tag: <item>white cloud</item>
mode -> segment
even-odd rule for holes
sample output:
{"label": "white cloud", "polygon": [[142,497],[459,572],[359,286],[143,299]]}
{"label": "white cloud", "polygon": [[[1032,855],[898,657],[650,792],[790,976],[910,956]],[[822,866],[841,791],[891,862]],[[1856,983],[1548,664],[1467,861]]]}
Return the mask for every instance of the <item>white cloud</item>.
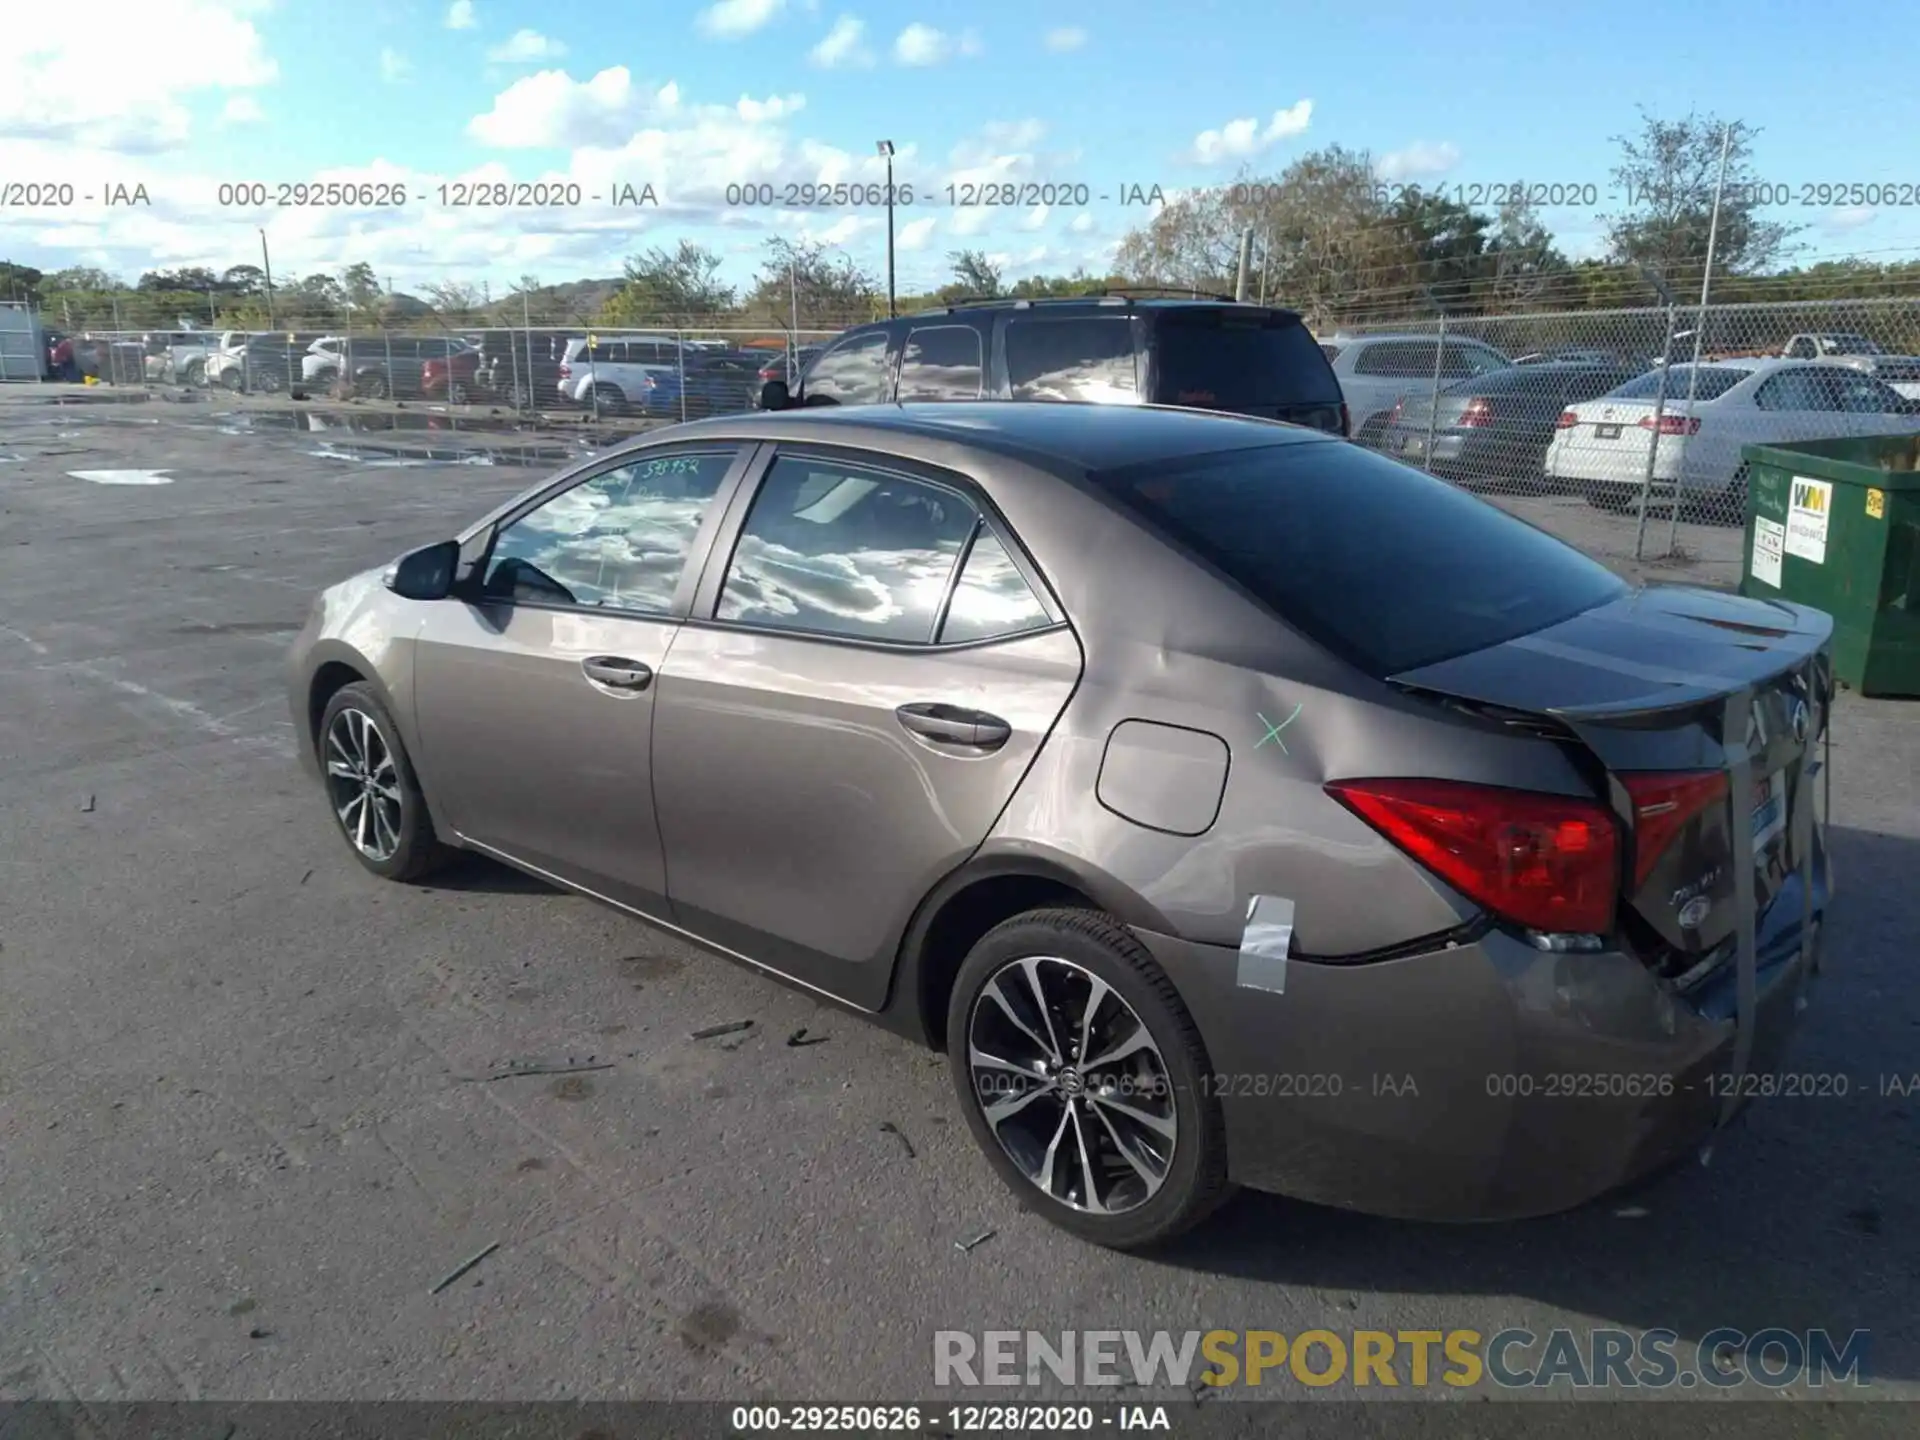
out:
{"label": "white cloud", "polygon": [[454,30],[464,30],[476,28],[477,22],[473,0],[452,0],[445,17],[445,27]]}
{"label": "white cloud", "polygon": [[953,58],[978,56],[983,48],[976,32],[969,30],[955,36],[925,24],[916,22],[903,29],[894,41],[893,54],[897,64],[913,67],[925,67],[939,65]]}
{"label": "white cloud", "polygon": [[1088,38],[1086,29],[1068,26],[1051,29],[1044,35],[1043,42],[1046,49],[1056,53],[1064,53],[1078,50],[1084,46]]}
{"label": "white cloud", "polygon": [[222,108],[221,119],[224,124],[247,124],[263,122],[266,117],[257,100],[249,94],[240,94],[229,97]]}
{"label": "white cloud", "polygon": [[411,63],[406,57],[387,47],[381,51],[379,59],[380,70],[383,78],[389,82],[396,82],[405,78],[412,71]]}
{"label": "white cloud", "polygon": [[865,24],[853,15],[842,15],[836,19],[826,36],[809,51],[810,62],[821,68],[865,68],[874,64],[875,56],[864,44]]}
{"label": "white cloud", "polygon": [[505,42],[490,49],[486,58],[497,63],[529,63],[559,58],[567,54],[567,46],[532,29],[524,28],[517,31]]}
{"label": "white cloud", "polygon": [[1461,154],[1457,146],[1450,142],[1417,141],[1404,148],[1388,153],[1377,162],[1376,170],[1383,179],[1390,181],[1404,181],[1435,176],[1449,172],[1459,164]]}
{"label": "white cloud", "polygon": [[919,251],[927,248],[938,222],[936,217],[927,216],[915,219],[898,228],[896,235],[896,247],[903,251]]}
{"label": "white cloud", "polygon": [[1263,129],[1259,120],[1253,117],[1236,119],[1219,128],[1203,131],[1195,138],[1189,156],[1198,163],[1209,164],[1248,159],[1270,148],[1281,140],[1303,133],[1309,127],[1313,105],[1310,99],[1302,99],[1286,109],[1275,112]]}
{"label": "white cloud", "polygon": [[1823,227],[1830,231],[1843,233],[1858,229],[1872,221],[1877,215],[1875,208],[1863,206],[1836,208],[1824,218]]}
{"label": "white cloud", "polygon": [[1098,222],[1091,212],[1082,211],[1073,218],[1068,227],[1069,231],[1076,234],[1091,234],[1098,228]]}
{"label": "white cloud", "polygon": [[[89,12],[77,23],[14,24],[0,53],[0,138],[47,140],[79,146],[85,159],[98,161],[97,151],[152,155],[186,145],[193,127],[188,99],[202,92],[229,93],[270,85],[279,75],[254,20],[267,8],[267,0],[140,0],[108,6],[108,14]],[[122,83],[110,77],[136,75],[139,83]]]}
{"label": "white cloud", "polygon": [[784,0],[719,0],[698,15],[697,26],[703,33],[716,38],[731,39],[751,34],[767,25],[784,7]]}
{"label": "white cloud", "polygon": [[1020,223],[1020,229],[1028,231],[1039,231],[1045,227],[1051,212],[1050,206],[1042,204],[1033,207]]}
{"label": "white cloud", "polygon": [[623,144],[650,117],[676,109],[680,97],[672,83],[655,91],[636,86],[626,67],[610,67],[583,81],[574,81],[564,70],[546,70],[519,79],[495,96],[491,109],[469,122],[467,133],[484,144],[500,148],[561,148]]}

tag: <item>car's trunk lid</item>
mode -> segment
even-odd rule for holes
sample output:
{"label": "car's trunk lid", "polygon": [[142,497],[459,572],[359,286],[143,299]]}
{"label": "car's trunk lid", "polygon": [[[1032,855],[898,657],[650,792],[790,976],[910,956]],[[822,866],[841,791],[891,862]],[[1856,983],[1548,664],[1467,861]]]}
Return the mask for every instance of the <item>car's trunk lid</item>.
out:
{"label": "car's trunk lid", "polygon": [[[1627,839],[1622,868],[1627,926],[1671,958],[1676,974],[1729,946],[1741,925],[1744,898],[1757,924],[1775,900],[1802,884],[1812,893],[1807,864],[1816,843],[1812,793],[1831,694],[1831,617],[1804,607],[1678,587],[1654,587],[1634,593],[1538,632],[1393,676],[1401,687],[1494,710],[1507,722],[1572,743],[1619,815]],[[1738,873],[1743,855],[1751,869],[1750,888]]]}

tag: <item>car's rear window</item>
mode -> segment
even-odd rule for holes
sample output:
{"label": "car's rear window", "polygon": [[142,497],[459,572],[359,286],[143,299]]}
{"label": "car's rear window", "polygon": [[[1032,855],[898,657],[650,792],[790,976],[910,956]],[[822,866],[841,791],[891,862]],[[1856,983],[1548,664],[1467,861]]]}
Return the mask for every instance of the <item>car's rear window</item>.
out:
{"label": "car's rear window", "polygon": [[1286,444],[1132,467],[1094,475],[1094,482],[1153,528],[1184,545],[1309,637],[1376,677],[1384,677],[1531,634],[1619,596],[1629,587],[1571,546],[1444,482],[1353,445],[1330,441]]}
{"label": "car's rear window", "polygon": [[1310,404],[1339,406],[1343,394],[1324,352],[1299,320],[1263,316],[1250,319],[1217,311],[1189,315],[1162,315],[1153,336],[1155,401],[1220,409]]}
{"label": "car's rear window", "polygon": [[[1692,387],[1696,400],[1714,400],[1751,376],[1751,371],[1735,368],[1701,366]],[[1658,368],[1615,389],[1608,398],[1633,399],[1656,399],[1661,391],[1661,374]],[[1685,399],[1694,368],[1689,365],[1673,366],[1666,382],[1667,398]]]}

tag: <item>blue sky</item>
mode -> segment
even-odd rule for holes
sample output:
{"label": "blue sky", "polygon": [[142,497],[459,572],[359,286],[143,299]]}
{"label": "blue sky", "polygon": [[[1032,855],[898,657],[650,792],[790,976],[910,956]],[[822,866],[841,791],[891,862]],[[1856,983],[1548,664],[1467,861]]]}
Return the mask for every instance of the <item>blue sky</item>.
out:
{"label": "blue sky", "polygon": [[[1130,185],[1171,189],[1228,181],[1244,162],[1275,172],[1300,153],[1331,142],[1371,150],[1388,179],[1453,187],[1513,182],[1597,187],[1602,201],[1543,215],[1576,254],[1591,249],[1612,192],[1613,136],[1635,127],[1637,103],[1674,117],[1693,107],[1758,124],[1757,177],[1790,189],[1827,182],[1893,186],[1878,206],[1789,205],[1813,255],[1920,256],[1920,168],[1901,152],[1920,121],[1920,99],[1889,56],[1920,31],[1912,0],[1871,0],[1845,8],[1843,24],[1784,0],[1700,1],[1643,11],[1585,0],[1550,6],[1457,7],[1379,0],[1361,11],[1327,4],[862,3],[858,0],[727,0],[716,6],[518,0],[297,4],[260,0],[97,0],[73,35],[34,34],[0,62],[0,181],[76,184],[72,205],[0,208],[0,258],[121,269],[255,260],[264,225],[283,274],[368,260],[403,288],[445,278],[503,286],[526,272],[548,281],[615,272],[624,253],[690,236],[723,250],[730,278],[746,279],[766,234],[808,234],[842,244],[875,269],[885,250],[879,209],[818,209],[804,216],[726,207],[724,185],[878,180],[875,140],[897,144],[896,179],[919,193],[899,214],[901,288],[939,283],[953,248],[987,249],[1013,274],[1099,266],[1141,211],[1098,200]],[[221,182],[321,180],[406,183],[410,203],[395,211],[222,206]],[[580,184],[582,204],[529,211],[457,209],[437,203],[434,186],[465,177]],[[963,212],[944,205],[944,186],[985,180],[1088,186],[1092,204]],[[653,185],[663,209],[618,210],[585,198],[619,182]],[[81,198],[113,182],[147,184],[151,208],[103,210]]]}

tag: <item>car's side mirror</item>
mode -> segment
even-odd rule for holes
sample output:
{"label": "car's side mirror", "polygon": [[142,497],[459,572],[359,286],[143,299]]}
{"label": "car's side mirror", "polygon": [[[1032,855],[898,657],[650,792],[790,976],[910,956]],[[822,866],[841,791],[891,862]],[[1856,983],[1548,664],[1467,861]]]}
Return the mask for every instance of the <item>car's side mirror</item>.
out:
{"label": "car's side mirror", "polygon": [[382,578],[387,588],[403,598],[422,601],[445,599],[451,594],[461,550],[459,542],[450,540],[425,547],[403,556],[387,569]]}
{"label": "car's side mirror", "polygon": [[789,388],[785,381],[776,379],[767,381],[762,385],[760,395],[760,409],[768,411],[776,411],[786,409],[791,402]]}

